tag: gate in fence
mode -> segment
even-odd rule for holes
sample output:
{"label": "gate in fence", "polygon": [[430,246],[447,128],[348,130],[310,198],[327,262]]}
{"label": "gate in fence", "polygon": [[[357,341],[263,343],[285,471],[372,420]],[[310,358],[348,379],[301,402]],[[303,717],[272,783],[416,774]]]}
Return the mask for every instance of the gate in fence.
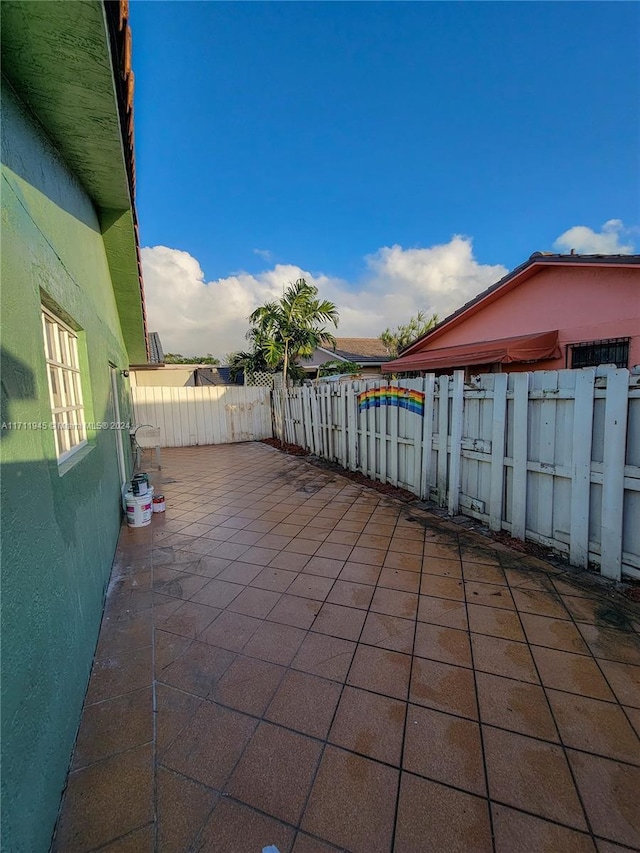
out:
{"label": "gate in fence", "polygon": [[532,540],[566,554],[572,565],[598,564],[603,575],[618,579],[624,574],[640,579],[640,377],[622,369],[586,369],[482,375],[465,384],[463,371],[447,376],[398,381],[328,383],[273,393],[274,427],[277,437],[374,479],[406,489],[425,500],[432,500],[453,514],[460,512],[487,523],[493,530],[506,530],[515,538]]}

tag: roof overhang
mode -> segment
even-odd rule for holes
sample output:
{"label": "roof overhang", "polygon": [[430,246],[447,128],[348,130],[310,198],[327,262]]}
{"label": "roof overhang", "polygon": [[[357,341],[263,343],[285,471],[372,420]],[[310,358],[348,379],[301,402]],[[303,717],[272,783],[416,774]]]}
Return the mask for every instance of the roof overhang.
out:
{"label": "roof overhang", "polygon": [[[131,361],[147,360],[144,303],[133,198],[128,173],[120,103],[116,89],[116,75],[123,74],[123,69],[115,68],[106,5],[100,0],[4,0],[0,5],[2,32],[2,72],[22,101],[34,116],[94,203],[100,222],[125,344]],[[129,38],[122,20],[120,37]],[[108,12],[118,17],[116,6]]]}
{"label": "roof overhang", "polygon": [[528,335],[427,350],[404,356],[383,365],[382,372],[392,372],[429,371],[461,367],[469,365],[500,364],[532,362],[561,357],[561,352],[558,341],[558,330],[532,335]]}
{"label": "roof overhang", "polygon": [[546,268],[553,267],[616,267],[622,269],[638,268],[640,256],[636,255],[550,255],[542,253],[534,253],[529,259],[444,319],[439,324],[405,348],[402,353],[401,358],[414,353],[457,326],[530,278]]}

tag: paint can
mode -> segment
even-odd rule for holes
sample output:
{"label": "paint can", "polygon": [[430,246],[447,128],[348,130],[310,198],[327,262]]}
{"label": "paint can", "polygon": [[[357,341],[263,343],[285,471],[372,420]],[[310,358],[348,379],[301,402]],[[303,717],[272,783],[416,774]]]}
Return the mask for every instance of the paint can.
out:
{"label": "paint can", "polygon": [[147,473],[139,473],[132,478],[132,493],[136,496],[143,496],[147,494],[149,490],[149,479]]}
{"label": "paint can", "polygon": [[153,496],[152,500],[153,508],[153,513],[159,513],[164,512],[166,508],[165,501],[165,497],[162,493],[157,495]]}
{"label": "paint can", "polygon": [[125,496],[125,506],[128,526],[133,527],[141,527],[150,524],[152,516],[152,495],[135,496],[132,492],[128,492]]}

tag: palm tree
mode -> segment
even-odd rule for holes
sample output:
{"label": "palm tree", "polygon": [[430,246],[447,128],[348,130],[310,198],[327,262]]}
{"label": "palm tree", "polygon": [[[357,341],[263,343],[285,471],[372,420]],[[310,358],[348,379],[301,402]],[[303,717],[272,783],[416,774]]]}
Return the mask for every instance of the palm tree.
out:
{"label": "palm tree", "polygon": [[399,325],[394,331],[388,328],[378,336],[391,356],[397,357],[400,351],[416,340],[424,335],[438,324],[439,318],[435,312],[428,318],[424,312],[419,311],[416,316],[412,317],[407,324]]}
{"label": "palm tree", "polygon": [[254,341],[254,348],[259,348],[263,353],[266,361],[273,369],[282,362],[285,380],[290,372],[290,364],[299,357],[310,356],[315,348],[324,342],[335,346],[335,338],[322,324],[330,321],[337,328],[339,317],[335,304],[327,300],[318,300],[318,288],[309,284],[302,278],[288,286],[281,299],[267,303],[254,311],[249,318],[253,326],[246,336]]}

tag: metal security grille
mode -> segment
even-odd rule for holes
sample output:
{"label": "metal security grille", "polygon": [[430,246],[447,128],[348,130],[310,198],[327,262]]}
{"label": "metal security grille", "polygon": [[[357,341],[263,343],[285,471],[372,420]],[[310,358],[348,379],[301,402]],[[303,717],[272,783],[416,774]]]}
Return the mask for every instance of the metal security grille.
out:
{"label": "metal security grille", "polygon": [[624,368],[628,366],[630,338],[616,338],[571,345],[571,368],[580,368],[605,364],[614,364],[619,368]]}
{"label": "metal security grille", "polygon": [[76,450],[86,443],[86,434],[76,333],[49,311],[42,308],[42,318],[44,343],[53,420],[52,427],[54,433],[58,462],[62,462]]}

